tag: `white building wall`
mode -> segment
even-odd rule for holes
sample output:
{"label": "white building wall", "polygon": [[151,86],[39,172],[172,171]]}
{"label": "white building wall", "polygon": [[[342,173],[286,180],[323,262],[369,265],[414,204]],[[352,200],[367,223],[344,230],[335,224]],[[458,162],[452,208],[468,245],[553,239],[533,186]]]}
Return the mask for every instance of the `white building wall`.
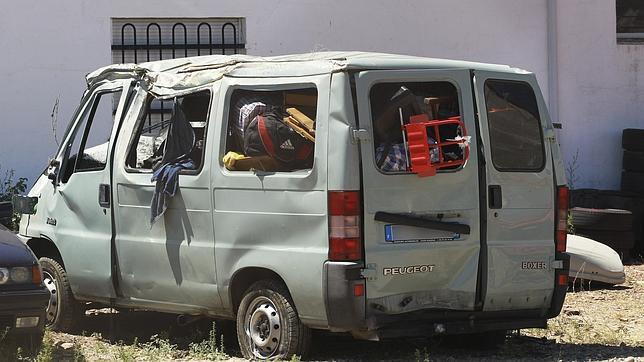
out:
{"label": "white building wall", "polygon": [[[537,74],[544,93],[547,89],[547,35],[546,0],[454,0],[450,1],[432,0],[385,1],[381,0],[339,1],[304,0],[223,1],[189,0],[163,2],[148,0],[131,0],[97,1],[93,0],[55,1],[22,0],[0,12],[0,80],[2,84],[0,91],[0,159],[3,169],[12,168],[33,182],[55,149],[50,123],[50,113],[55,99],[59,96],[60,104],[58,132],[60,138],[84,88],[84,75],[90,71],[111,62],[111,17],[246,17],[247,54],[265,55],[306,52],[321,50],[357,50],[387,52],[508,64],[533,71]],[[572,119],[577,109],[576,94],[567,87],[567,77],[560,80],[565,101],[560,103],[566,119]],[[563,74],[579,55],[564,51],[565,45],[560,45],[565,60]],[[593,50],[591,46],[583,47],[584,41],[561,36],[562,42],[582,42],[570,45],[585,51]],[[576,138],[567,136],[572,124],[568,122],[565,140],[576,142]],[[594,112],[588,112],[584,119],[599,119]],[[561,12],[574,10],[571,6],[561,5]],[[608,29],[608,37],[614,38],[614,29]],[[577,14],[580,24],[588,19]],[[599,182],[615,183],[610,179],[598,179]],[[561,30],[566,30],[566,23],[561,20]],[[585,26],[600,27],[595,22]],[[565,150],[575,149],[575,142]],[[616,78],[612,84],[619,85]]]}
{"label": "white building wall", "polygon": [[615,2],[604,0],[566,0],[558,2],[558,8],[559,116],[564,128],[560,142],[569,167],[573,165],[573,157],[579,151],[576,188],[587,187],[609,189],[619,189],[622,163],[621,134],[623,128],[644,128],[644,45],[630,45],[616,44]]}

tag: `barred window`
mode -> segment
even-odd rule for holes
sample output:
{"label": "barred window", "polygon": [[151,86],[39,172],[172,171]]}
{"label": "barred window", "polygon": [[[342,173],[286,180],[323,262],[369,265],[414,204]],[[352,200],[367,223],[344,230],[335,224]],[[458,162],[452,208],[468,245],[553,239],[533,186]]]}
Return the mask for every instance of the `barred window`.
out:
{"label": "barred window", "polygon": [[[151,61],[215,54],[245,54],[245,18],[112,18],[112,63],[141,63]],[[147,108],[145,118],[140,125],[148,133],[159,133],[165,131],[172,111],[173,101],[152,98]],[[135,164],[128,166],[141,168],[142,160],[135,159]]]}
{"label": "barred window", "polygon": [[245,18],[112,18],[112,63],[139,63],[156,60],[215,54],[245,54]]}
{"label": "barred window", "polygon": [[616,25],[617,39],[618,43],[639,43],[644,42],[644,3],[640,0],[616,0]]}

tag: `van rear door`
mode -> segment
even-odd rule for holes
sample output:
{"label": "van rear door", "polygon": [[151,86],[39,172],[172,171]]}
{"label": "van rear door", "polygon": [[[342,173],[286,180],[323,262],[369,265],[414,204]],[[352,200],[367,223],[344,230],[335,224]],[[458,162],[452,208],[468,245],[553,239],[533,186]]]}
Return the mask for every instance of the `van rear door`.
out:
{"label": "van rear door", "polygon": [[[366,71],[356,74],[356,83],[359,126],[369,138],[361,137],[360,148],[362,162],[365,269],[362,274],[366,277],[367,314],[382,313],[391,314],[429,308],[457,310],[474,310],[475,304],[480,244],[479,188],[477,166],[476,137],[472,137],[469,159],[464,167],[441,172],[431,177],[420,177],[401,168],[404,141],[401,133],[400,116],[407,122],[410,115],[423,111],[439,119],[461,117],[469,134],[476,135],[470,72],[466,70],[406,70],[402,71]],[[416,103],[421,109],[412,110],[411,103]]]}
{"label": "van rear door", "polygon": [[476,100],[479,114],[481,135],[486,162],[487,206],[483,212],[487,213],[487,239],[482,261],[488,273],[482,284],[484,299],[483,310],[547,309],[550,305],[554,284],[554,271],[552,267],[555,257],[554,229],[555,225],[555,190],[551,151],[544,136],[553,132],[534,74],[516,74],[474,71],[474,79]]}

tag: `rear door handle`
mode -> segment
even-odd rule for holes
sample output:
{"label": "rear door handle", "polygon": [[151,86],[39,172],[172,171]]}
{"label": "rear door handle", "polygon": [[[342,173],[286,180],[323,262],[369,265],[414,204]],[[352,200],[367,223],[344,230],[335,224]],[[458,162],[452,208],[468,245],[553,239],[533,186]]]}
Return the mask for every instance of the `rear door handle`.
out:
{"label": "rear door handle", "polygon": [[502,190],[500,185],[490,185],[489,188],[489,193],[488,198],[489,208],[492,209],[501,209],[502,207]]}
{"label": "rear door handle", "polygon": [[110,189],[110,185],[106,184],[100,184],[99,187],[99,204],[100,206],[105,208],[109,208],[111,203],[110,204],[111,196]]}

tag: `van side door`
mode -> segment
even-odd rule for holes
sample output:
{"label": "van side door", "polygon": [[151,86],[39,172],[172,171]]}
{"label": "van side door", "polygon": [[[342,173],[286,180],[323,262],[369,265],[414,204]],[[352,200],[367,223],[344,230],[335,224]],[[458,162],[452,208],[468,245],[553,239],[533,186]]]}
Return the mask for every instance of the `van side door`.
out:
{"label": "van side door", "polygon": [[482,141],[486,163],[485,179],[486,177],[487,207],[481,211],[487,214],[486,250],[482,251],[488,276],[483,280],[484,310],[545,309],[549,307],[554,286],[555,236],[555,191],[551,150],[545,135],[552,133],[552,127],[534,75],[474,71],[475,92],[479,116]]}
{"label": "van side door", "polygon": [[[209,189],[211,176],[209,168],[211,153],[206,151],[212,145],[211,129],[217,124],[212,117],[211,108],[216,109],[212,102],[218,90],[218,84],[211,87],[162,98],[156,97],[140,88],[130,112],[125,119],[114,162],[114,186],[116,238],[116,249],[118,258],[119,282],[124,304],[153,309],[185,313],[197,313],[212,312],[220,303],[216,280],[211,198]],[[156,185],[152,180],[153,170],[160,168],[161,157],[164,153],[166,141],[171,138],[172,113],[180,110],[194,133],[194,143],[187,157],[192,160],[193,166],[178,171],[178,188],[174,196],[168,198],[165,213],[155,221],[151,223],[151,205]]]}

